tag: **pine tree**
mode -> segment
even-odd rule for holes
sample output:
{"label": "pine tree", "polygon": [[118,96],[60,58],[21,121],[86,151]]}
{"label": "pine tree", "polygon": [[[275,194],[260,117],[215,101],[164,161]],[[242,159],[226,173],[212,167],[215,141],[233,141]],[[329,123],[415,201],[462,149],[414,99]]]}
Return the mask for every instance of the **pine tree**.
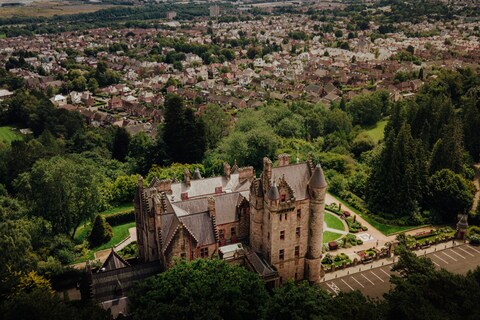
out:
{"label": "pine tree", "polygon": [[94,221],[93,227],[89,236],[89,242],[91,247],[95,247],[107,242],[113,237],[113,232],[110,224],[108,224],[103,216],[99,214],[96,217]]}
{"label": "pine tree", "polygon": [[[476,162],[480,161],[480,108],[475,105],[475,100],[470,99],[465,103],[465,107],[463,121],[464,135],[465,147],[471,156]],[[476,100],[478,104],[480,104],[479,100]]]}
{"label": "pine tree", "polygon": [[130,141],[130,136],[128,132],[123,128],[118,127],[116,129],[113,143],[112,152],[112,158],[117,160],[123,162],[128,154]]}

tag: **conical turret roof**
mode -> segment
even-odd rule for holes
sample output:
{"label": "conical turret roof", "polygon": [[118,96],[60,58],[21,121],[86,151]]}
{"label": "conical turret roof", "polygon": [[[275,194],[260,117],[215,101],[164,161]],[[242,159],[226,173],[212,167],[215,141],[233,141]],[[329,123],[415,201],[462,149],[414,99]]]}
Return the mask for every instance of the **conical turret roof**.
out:
{"label": "conical turret roof", "polygon": [[327,187],[327,183],[322,169],[320,163],[318,163],[314,170],[314,171],[309,181],[309,185],[311,188],[315,188],[319,189]]}
{"label": "conical turret roof", "polygon": [[193,175],[193,179],[196,180],[202,179],[201,172],[200,174],[199,168],[196,168]]}
{"label": "conical turret roof", "polygon": [[280,195],[275,181],[274,181],[272,186],[269,190],[268,194],[268,198],[271,200],[276,200],[280,199]]}

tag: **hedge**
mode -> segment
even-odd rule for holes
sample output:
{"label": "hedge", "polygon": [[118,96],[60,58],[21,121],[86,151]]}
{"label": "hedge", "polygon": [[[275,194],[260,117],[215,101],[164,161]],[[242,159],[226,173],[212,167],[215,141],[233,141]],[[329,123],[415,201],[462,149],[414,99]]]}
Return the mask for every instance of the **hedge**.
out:
{"label": "hedge", "polygon": [[106,222],[108,222],[111,226],[115,226],[135,221],[135,213],[132,209],[132,211],[122,212],[109,215],[106,215],[105,218]]}

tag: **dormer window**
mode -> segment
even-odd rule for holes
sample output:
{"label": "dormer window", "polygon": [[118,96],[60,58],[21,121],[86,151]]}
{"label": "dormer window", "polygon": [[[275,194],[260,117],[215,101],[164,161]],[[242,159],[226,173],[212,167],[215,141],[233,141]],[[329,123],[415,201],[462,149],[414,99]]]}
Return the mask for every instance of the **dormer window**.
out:
{"label": "dormer window", "polygon": [[287,195],[283,194],[281,196],[281,202],[285,202],[286,200],[286,196]]}
{"label": "dormer window", "polygon": [[189,199],[188,194],[188,192],[184,192],[182,193],[181,194],[181,198],[182,202],[183,200],[187,200]]}
{"label": "dormer window", "polygon": [[222,187],[221,185],[220,187],[216,187],[215,190],[215,194],[221,194],[223,192]]}

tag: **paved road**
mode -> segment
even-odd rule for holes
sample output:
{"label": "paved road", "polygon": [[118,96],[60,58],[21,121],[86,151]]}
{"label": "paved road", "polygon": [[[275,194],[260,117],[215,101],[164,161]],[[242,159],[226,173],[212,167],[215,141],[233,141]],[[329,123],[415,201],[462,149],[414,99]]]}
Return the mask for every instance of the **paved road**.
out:
{"label": "paved road", "polygon": [[[333,294],[337,294],[341,291],[346,292],[355,290],[359,290],[364,294],[373,298],[379,298],[391,288],[390,278],[393,273],[391,270],[393,264],[370,269],[371,265],[361,265],[347,269],[353,274],[325,281],[320,283],[321,287]],[[475,247],[465,244],[426,254],[433,262],[436,268],[443,268],[451,272],[462,274],[477,267],[480,263],[480,247]],[[359,268],[364,271],[358,272]]]}

